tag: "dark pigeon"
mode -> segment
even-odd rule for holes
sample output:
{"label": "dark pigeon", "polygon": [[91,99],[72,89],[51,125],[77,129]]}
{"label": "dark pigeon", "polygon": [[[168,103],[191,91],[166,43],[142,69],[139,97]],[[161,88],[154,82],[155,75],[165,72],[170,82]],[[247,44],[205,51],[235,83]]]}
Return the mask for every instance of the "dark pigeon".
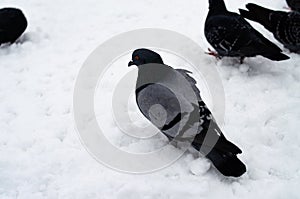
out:
{"label": "dark pigeon", "polygon": [[276,11],[265,8],[252,3],[245,5],[248,10],[239,9],[242,16],[248,19],[259,23],[265,27],[268,30],[273,33],[274,37],[280,42],[288,49],[292,52],[300,53],[300,12],[290,12]]}
{"label": "dark pigeon", "polygon": [[209,43],[214,47],[217,52],[219,57],[225,57],[223,56],[234,57],[240,57],[242,62],[245,57],[252,57],[260,55],[272,60],[277,61],[286,60],[290,58],[287,55],[283,54],[281,49],[270,41],[257,31],[242,17],[239,14],[227,11],[225,4],[223,0],[209,0],[209,12],[205,24],[205,35]]}
{"label": "dark pigeon", "polygon": [[[246,172],[246,166],[238,159],[237,154],[243,153],[239,148],[225,138],[212,115],[210,111],[202,100],[194,78],[192,78],[190,72],[182,69],[173,69],[172,67],[164,65],[163,61],[160,55],[153,51],[146,49],[138,49],[133,52],[132,61],[129,62],[128,66],[135,65],[138,67],[138,75],[136,87],[136,101],[139,108],[143,115],[165,135],[171,140],[182,141],[189,140],[194,148],[204,154],[223,175],[228,176],[238,177]],[[181,130],[179,125],[184,124]]]}
{"label": "dark pigeon", "polygon": [[300,0],[286,0],[286,1],[288,5],[291,9],[292,10],[300,12]]}
{"label": "dark pigeon", "polygon": [[16,41],[23,33],[26,30],[27,26],[27,21],[24,15],[21,10],[14,8],[2,8],[4,9],[0,9],[0,45],[4,43],[12,43]]}

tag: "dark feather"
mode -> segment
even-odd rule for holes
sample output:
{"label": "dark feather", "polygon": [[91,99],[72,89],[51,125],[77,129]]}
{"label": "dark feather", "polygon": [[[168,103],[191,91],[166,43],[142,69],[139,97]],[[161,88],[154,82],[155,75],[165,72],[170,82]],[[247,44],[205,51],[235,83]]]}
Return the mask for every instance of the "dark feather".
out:
{"label": "dark feather", "polygon": [[300,0],[286,0],[288,5],[292,10],[300,12]]}
{"label": "dark feather", "polygon": [[247,10],[239,9],[242,16],[248,19],[259,23],[265,27],[268,30],[273,33],[274,37],[280,42],[287,48],[291,51],[300,53],[300,13],[296,12],[288,12],[276,11],[265,8],[252,3],[246,5]]}
{"label": "dark feather", "polygon": [[0,44],[7,43],[12,43],[16,41],[22,34],[25,30],[27,26],[27,21],[24,15],[21,10],[14,8],[2,8],[4,9],[0,9]]}

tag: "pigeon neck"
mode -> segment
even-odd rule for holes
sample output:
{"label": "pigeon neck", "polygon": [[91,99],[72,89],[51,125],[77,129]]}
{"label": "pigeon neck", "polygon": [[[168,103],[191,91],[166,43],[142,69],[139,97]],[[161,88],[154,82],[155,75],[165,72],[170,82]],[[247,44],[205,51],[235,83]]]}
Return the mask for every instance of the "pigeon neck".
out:
{"label": "pigeon neck", "polygon": [[225,4],[223,0],[210,0],[209,3],[209,10],[210,14],[214,14],[223,13],[227,11],[226,5]]}
{"label": "pigeon neck", "polygon": [[140,66],[138,68],[138,72],[137,87],[138,87],[145,84],[155,83],[162,82],[167,78],[169,73],[170,73],[170,67],[166,66],[165,67],[161,65],[155,64],[156,65]]}

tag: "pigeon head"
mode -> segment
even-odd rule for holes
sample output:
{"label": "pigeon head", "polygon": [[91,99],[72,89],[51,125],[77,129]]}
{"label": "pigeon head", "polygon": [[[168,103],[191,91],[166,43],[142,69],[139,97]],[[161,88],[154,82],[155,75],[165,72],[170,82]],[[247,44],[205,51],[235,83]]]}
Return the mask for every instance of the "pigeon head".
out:
{"label": "pigeon head", "polygon": [[218,12],[227,11],[226,4],[225,6],[224,0],[209,0],[209,10],[212,12]]}
{"label": "pigeon head", "polygon": [[132,61],[129,62],[128,66],[130,66],[134,65],[139,66],[145,64],[157,63],[158,64],[163,64],[163,61],[160,55],[157,53],[148,49],[138,49],[134,51],[132,55]]}

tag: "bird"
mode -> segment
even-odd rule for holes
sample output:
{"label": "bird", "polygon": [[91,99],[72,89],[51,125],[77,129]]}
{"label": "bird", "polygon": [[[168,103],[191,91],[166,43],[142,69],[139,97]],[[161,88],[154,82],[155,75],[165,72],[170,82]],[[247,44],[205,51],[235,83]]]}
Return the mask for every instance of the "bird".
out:
{"label": "bird", "polygon": [[210,52],[208,54],[221,58],[226,56],[231,57],[240,57],[242,64],[245,57],[254,57],[260,55],[267,58],[271,60],[278,61],[290,59],[287,55],[283,54],[281,49],[273,43],[266,38],[260,33],[256,30],[242,17],[238,14],[233,12],[229,12],[226,7],[224,0],[209,0],[209,11],[205,23],[205,36],[208,41],[217,52],[213,52],[209,49]]}
{"label": "bird", "polygon": [[210,111],[200,96],[200,92],[196,85],[196,80],[191,76],[191,72],[184,69],[175,69],[170,66],[165,65],[160,55],[152,50],[142,48],[135,50],[132,54],[132,59],[128,64],[129,67],[135,65],[138,69],[138,75],[136,83],[135,92],[136,102],[141,113],[170,140],[182,141],[186,140],[190,141],[192,147],[204,155],[210,160],[217,170],[225,176],[236,177],[243,175],[246,171],[246,165],[236,156],[242,152],[241,149],[226,139],[216,122]]}
{"label": "bird", "polygon": [[16,8],[4,8],[0,9],[0,45],[4,43],[12,43],[16,41],[23,33],[26,29],[28,24],[25,16],[21,10]]}
{"label": "bird", "polygon": [[239,9],[240,13],[243,17],[253,21],[257,22],[265,27],[268,31],[272,32],[275,38],[280,42],[288,49],[292,52],[300,53],[300,12],[290,12],[276,11],[269,9],[263,7],[252,3],[246,5],[247,10]]}
{"label": "bird", "polygon": [[300,12],[300,0],[286,0],[286,1],[288,5],[291,9],[291,10]]}

